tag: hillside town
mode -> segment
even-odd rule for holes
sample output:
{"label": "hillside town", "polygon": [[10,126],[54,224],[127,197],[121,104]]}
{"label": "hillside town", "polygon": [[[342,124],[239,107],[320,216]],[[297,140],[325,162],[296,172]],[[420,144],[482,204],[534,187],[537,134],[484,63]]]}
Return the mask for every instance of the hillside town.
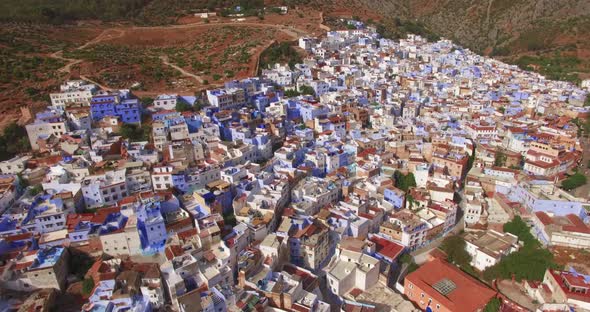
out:
{"label": "hillside town", "polygon": [[[351,29],[326,32],[321,38],[301,37],[297,43],[305,61],[296,65],[278,64],[262,69],[260,76],[225,82],[224,86],[194,95],[162,94],[148,101],[129,90],[106,90],[86,80],[64,81],[43,111],[31,113],[25,127],[32,151],[0,162],[0,311],[51,311],[54,306],[85,312],[216,311],[359,311],[495,311],[533,311],[590,311],[590,263],[583,258],[590,250],[590,189],[577,196],[563,185],[574,175],[589,175],[581,121],[589,117],[590,107],[584,105],[589,90],[567,82],[547,80],[541,75],[476,54],[445,39],[433,43],[413,34],[402,40],[382,39],[374,29],[353,21]],[[569,262],[546,265],[534,255],[558,256],[556,249],[570,252]],[[535,270],[535,274],[507,271],[520,253],[529,257],[518,264]],[[525,231],[511,230],[522,222]],[[448,248],[454,240],[461,250]]]}

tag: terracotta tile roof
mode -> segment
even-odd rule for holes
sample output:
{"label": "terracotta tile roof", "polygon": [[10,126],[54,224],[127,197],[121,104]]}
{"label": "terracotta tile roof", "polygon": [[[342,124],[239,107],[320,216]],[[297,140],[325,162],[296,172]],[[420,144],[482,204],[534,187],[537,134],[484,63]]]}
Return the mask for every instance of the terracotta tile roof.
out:
{"label": "terracotta tile roof", "polygon": [[372,242],[376,244],[376,252],[389,259],[393,261],[403,252],[404,246],[376,235],[373,235],[368,239]]}
{"label": "terracotta tile roof", "polygon": [[586,224],[576,215],[572,214],[568,214],[566,217],[572,225],[565,225],[561,228],[565,231],[581,233],[590,234],[590,227]]}
{"label": "terracotta tile roof", "polygon": [[8,242],[13,242],[30,239],[33,235],[31,232],[26,232],[28,233],[24,233],[12,235],[4,237],[4,240]]}
{"label": "terracotta tile roof", "polygon": [[192,227],[193,225],[192,219],[188,217],[175,222],[170,224],[167,224],[166,227],[167,231],[176,231],[184,229],[186,227]]}
{"label": "terracotta tile roof", "polygon": [[[407,276],[405,280],[406,288],[409,282],[414,284],[424,292],[427,298],[429,297],[443,305],[446,309],[456,312],[472,312],[484,307],[490,299],[496,295],[496,292],[480,282],[476,280],[453,265],[439,259],[435,259],[428,262]],[[445,295],[434,288],[436,284],[445,280],[449,281],[454,287]]]}
{"label": "terracotta tile roof", "polygon": [[355,298],[359,296],[359,295],[363,293],[363,291],[357,288],[354,288],[349,292],[352,297]]}
{"label": "terracotta tile roof", "polygon": [[185,230],[185,231],[178,232],[178,235],[179,239],[184,240],[191,238],[197,235],[198,233],[196,228],[192,228],[194,229]]}
{"label": "terracotta tile roof", "polygon": [[[581,274],[563,271],[558,271],[550,270],[550,272],[553,277],[558,285],[568,298],[569,298],[585,302],[590,302],[590,293],[581,293],[572,291],[565,283],[566,280],[572,287],[590,288],[590,283],[585,281],[585,277]],[[546,283],[542,285],[546,288]]]}
{"label": "terracotta tile roof", "polygon": [[137,197],[135,195],[131,195],[131,196],[124,197],[123,199],[119,200],[118,205],[120,206],[133,203],[137,201]]}
{"label": "terracotta tile roof", "polygon": [[14,270],[21,270],[25,269],[29,267],[33,264],[33,261],[29,261],[29,262],[18,263],[14,266]]}
{"label": "terracotta tile roof", "polygon": [[77,214],[73,213],[75,214],[69,214],[67,217],[66,222],[66,226],[69,232],[71,232],[75,229],[79,222],[84,221],[90,221],[94,218],[94,214],[90,213]]}
{"label": "terracotta tile roof", "polygon": [[119,207],[109,207],[107,208],[102,208],[98,210],[90,221],[93,223],[98,224],[103,224],[108,216],[113,213],[121,212]]}
{"label": "terracotta tile roof", "polygon": [[538,212],[535,212],[535,214],[540,221],[546,226],[547,225],[549,225],[553,223],[552,218],[544,212],[540,212],[542,211]]}
{"label": "terracotta tile roof", "polygon": [[181,246],[177,245],[171,245],[165,249],[165,254],[167,259],[170,260],[174,259],[176,257],[180,256],[184,254],[184,252]]}
{"label": "terracotta tile roof", "polygon": [[294,303],[292,306],[292,310],[299,312],[308,312],[312,310],[308,307],[302,305],[298,303]]}

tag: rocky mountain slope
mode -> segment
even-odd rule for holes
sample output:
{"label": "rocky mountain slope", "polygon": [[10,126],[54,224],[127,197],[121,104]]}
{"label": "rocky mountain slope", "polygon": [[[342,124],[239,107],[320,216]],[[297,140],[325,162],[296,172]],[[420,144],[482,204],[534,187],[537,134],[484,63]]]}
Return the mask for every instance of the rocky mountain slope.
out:
{"label": "rocky mountain slope", "polygon": [[[590,1],[586,0],[414,0],[348,0],[343,2],[326,1],[328,6],[346,5],[363,7],[367,10],[380,12],[383,17],[382,22],[386,24],[394,18],[421,23],[437,34],[452,39],[456,42],[477,52],[499,57],[524,67],[529,66],[557,79],[577,80],[590,78]],[[561,64],[559,68],[554,68],[556,63]]]}

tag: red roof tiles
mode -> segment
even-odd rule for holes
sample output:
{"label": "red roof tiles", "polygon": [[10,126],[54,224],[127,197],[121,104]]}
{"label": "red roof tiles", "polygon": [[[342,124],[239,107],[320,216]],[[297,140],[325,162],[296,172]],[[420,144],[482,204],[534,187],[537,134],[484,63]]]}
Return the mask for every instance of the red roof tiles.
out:
{"label": "red roof tiles", "polygon": [[[490,299],[494,297],[496,292],[480,282],[476,280],[453,265],[439,259],[435,259],[432,261],[428,262],[407,276],[405,280],[406,288],[409,283],[414,284],[425,293],[427,298],[430,297],[442,305],[448,310],[458,312],[472,312],[484,307]],[[432,286],[445,279],[450,280],[455,287],[444,296]]]}
{"label": "red roof tiles", "polygon": [[372,242],[376,244],[376,252],[387,258],[393,262],[404,250],[404,246],[376,235],[373,235],[368,239]]}

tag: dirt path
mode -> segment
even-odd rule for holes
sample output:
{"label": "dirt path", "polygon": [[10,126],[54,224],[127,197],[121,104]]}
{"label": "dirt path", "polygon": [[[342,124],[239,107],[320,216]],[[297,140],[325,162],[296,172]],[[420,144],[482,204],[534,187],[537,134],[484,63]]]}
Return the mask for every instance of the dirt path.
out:
{"label": "dirt path", "polygon": [[77,50],[81,50],[87,48],[88,46],[96,44],[104,41],[122,37],[126,32],[125,30],[116,28],[110,28],[103,31],[103,32],[93,39],[75,49]]}
{"label": "dirt path", "polygon": [[163,55],[159,57],[162,62],[166,65],[175,69],[185,76],[193,78],[202,84],[204,81],[201,77],[189,72],[178,66],[169,62],[169,60],[168,56],[164,55]]}
{"label": "dirt path", "polygon": [[[269,24],[253,22],[244,22],[233,21],[229,22],[207,23],[194,23],[179,25],[155,26],[133,26],[125,28],[110,28],[106,29],[93,39],[76,48],[76,50],[81,50],[93,45],[125,36],[127,29],[140,30],[155,30],[178,29],[206,28],[210,27],[229,26],[244,26],[276,29],[286,34],[291,38],[296,39],[302,36],[310,35],[307,31],[291,26],[275,24]],[[59,73],[70,73],[73,66],[84,61],[80,59],[67,58],[63,56],[63,50],[50,54],[50,57],[61,60],[66,61],[66,65],[56,71]],[[194,79],[203,85],[204,78],[189,72],[174,64],[170,63],[167,56],[160,56],[161,61],[166,65],[177,70],[183,75]],[[112,89],[81,75],[80,78],[95,84],[100,87],[106,90]],[[260,52],[257,57],[259,59]]]}
{"label": "dirt path", "polygon": [[83,75],[80,75],[80,79],[82,79],[94,84],[101,88],[101,89],[109,91],[113,90],[113,89],[105,85],[101,84],[100,83],[95,81],[90,78],[87,77]]}
{"label": "dirt path", "polygon": [[[113,28],[107,29],[102,32],[98,36],[91,40],[76,48],[76,50],[81,50],[86,48],[89,46],[99,43],[103,41],[109,40],[121,37],[125,34],[124,30]],[[51,54],[50,57],[57,59],[67,61],[66,65],[56,71],[59,73],[70,73],[73,66],[82,62],[83,60],[79,59],[67,58],[63,56],[63,50],[61,50]],[[114,36],[111,32],[115,32]]]}
{"label": "dirt path", "polygon": [[67,73],[71,72],[71,67],[77,64],[82,62],[83,61],[79,59],[75,59],[67,58],[63,57],[63,51],[61,50],[51,54],[50,57],[57,59],[66,61],[67,63],[63,67],[58,69],[57,72],[60,73]]}
{"label": "dirt path", "polygon": [[245,26],[265,28],[271,28],[276,29],[283,32],[293,38],[298,38],[301,36],[305,36],[310,34],[306,31],[292,26],[281,25],[275,24],[269,24],[253,22],[248,22],[246,21],[242,22],[234,21],[229,22],[203,23],[194,23],[178,25],[156,26],[133,26],[128,29],[143,30],[155,30],[178,29],[206,28],[210,27],[223,26]]}

